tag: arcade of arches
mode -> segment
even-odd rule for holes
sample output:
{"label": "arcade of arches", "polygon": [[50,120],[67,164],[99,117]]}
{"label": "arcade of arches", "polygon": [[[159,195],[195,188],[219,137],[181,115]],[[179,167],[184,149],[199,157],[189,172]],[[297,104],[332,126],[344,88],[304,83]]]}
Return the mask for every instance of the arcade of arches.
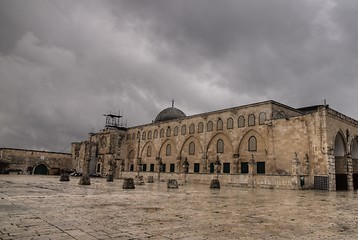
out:
{"label": "arcade of arches", "polygon": [[[116,159],[116,176],[134,177],[140,173],[145,177],[155,177],[159,172],[162,179],[176,178],[180,180],[185,172],[186,180],[198,183],[209,183],[214,175],[214,164],[218,158],[221,164],[219,170],[222,185],[295,189],[306,188],[328,190],[352,190],[358,188],[358,121],[344,115],[332,109],[327,105],[319,105],[296,109],[272,100],[189,116],[173,106],[160,112],[153,123],[122,129],[108,127],[97,133],[91,133],[87,141],[72,144],[73,164],[80,172],[86,162],[95,163],[89,167],[90,173],[107,175],[110,168],[108,163]],[[189,164],[187,169],[184,160]]]}

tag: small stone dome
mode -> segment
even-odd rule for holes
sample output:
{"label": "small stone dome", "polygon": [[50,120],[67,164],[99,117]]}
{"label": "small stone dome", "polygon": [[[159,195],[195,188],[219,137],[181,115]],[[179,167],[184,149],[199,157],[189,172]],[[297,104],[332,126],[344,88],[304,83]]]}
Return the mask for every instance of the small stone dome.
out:
{"label": "small stone dome", "polygon": [[172,107],[167,108],[161,111],[156,117],[154,122],[159,122],[171,120],[181,118],[186,117],[185,113],[179,109],[174,107],[174,103],[173,102]]}

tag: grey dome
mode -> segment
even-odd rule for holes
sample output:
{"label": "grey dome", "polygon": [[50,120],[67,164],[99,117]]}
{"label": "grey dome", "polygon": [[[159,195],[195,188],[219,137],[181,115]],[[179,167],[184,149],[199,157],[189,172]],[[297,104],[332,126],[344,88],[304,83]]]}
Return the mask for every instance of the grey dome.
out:
{"label": "grey dome", "polygon": [[183,112],[179,109],[173,106],[168,108],[167,108],[161,111],[156,117],[154,122],[159,122],[176,119],[186,117],[185,113]]}

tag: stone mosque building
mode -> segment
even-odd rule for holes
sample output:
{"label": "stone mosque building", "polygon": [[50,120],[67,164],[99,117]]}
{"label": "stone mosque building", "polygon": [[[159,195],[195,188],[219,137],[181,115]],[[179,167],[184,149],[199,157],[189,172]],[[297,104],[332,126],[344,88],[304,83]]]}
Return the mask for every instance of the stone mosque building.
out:
{"label": "stone mosque building", "polygon": [[358,121],[344,115],[332,109],[326,104],[296,109],[272,100],[188,116],[174,105],[161,111],[152,123],[126,128],[120,124],[120,115],[106,115],[106,127],[100,132],[90,133],[87,141],[72,144],[71,154],[74,168],[78,171],[105,176],[114,168],[116,178],[141,176],[145,179],[152,178],[164,181],[170,179],[195,183],[210,184],[211,179],[218,176],[222,185],[273,188],[295,189],[306,188],[326,190],[349,190],[358,189]]}

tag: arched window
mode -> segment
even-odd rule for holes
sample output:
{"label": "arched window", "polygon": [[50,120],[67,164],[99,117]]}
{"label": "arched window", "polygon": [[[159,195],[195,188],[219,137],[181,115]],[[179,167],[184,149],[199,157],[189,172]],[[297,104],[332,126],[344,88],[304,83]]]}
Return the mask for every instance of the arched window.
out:
{"label": "arched window", "polygon": [[198,133],[202,133],[204,128],[204,125],[201,121],[198,125]]}
{"label": "arched window", "polygon": [[160,129],[160,138],[163,138],[164,136],[164,129]]}
{"label": "arched window", "polygon": [[142,136],[142,140],[146,140],[146,133],[147,132],[143,131]]}
{"label": "arched window", "polygon": [[147,149],[147,157],[151,157],[151,146],[148,146]]}
{"label": "arched window", "polygon": [[135,155],[135,154],[134,150],[130,150],[129,154],[128,155],[129,160],[130,159],[134,159]]}
{"label": "arched window", "polygon": [[240,128],[245,127],[245,120],[244,116],[240,115],[242,116],[239,116],[238,121],[238,127]]}
{"label": "arched window", "polygon": [[209,121],[207,124],[207,131],[209,132],[213,131],[213,125],[212,121]]}
{"label": "arched window", "polygon": [[181,129],[181,135],[185,135],[186,133],[186,125],[183,125]]}
{"label": "arched window", "polygon": [[217,130],[223,130],[223,121],[219,118],[217,122]]}
{"label": "arched window", "polygon": [[222,139],[219,139],[217,142],[217,153],[224,153],[224,143]]}
{"label": "arched window", "polygon": [[166,156],[170,156],[171,154],[171,146],[169,143],[166,147]]}
{"label": "arched window", "polygon": [[152,131],[149,131],[148,134],[148,138],[149,140],[152,139]]}
{"label": "arched window", "polygon": [[166,131],[166,137],[170,137],[171,135],[171,129],[169,126]]}
{"label": "arched window", "polygon": [[189,127],[189,134],[194,134],[195,130],[195,128],[194,124],[191,124]]}
{"label": "arched window", "polygon": [[337,156],[342,157],[344,156],[346,151],[345,152],[345,147],[344,138],[341,133],[338,133],[336,136],[335,140],[334,155]]}
{"label": "arched window", "polygon": [[132,133],[132,139],[135,139],[135,133]]}
{"label": "arched window", "polygon": [[259,125],[263,125],[265,123],[266,119],[266,113],[265,112],[261,112],[259,115]]}
{"label": "arched window", "polygon": [[152,135],[154,135],[154,139],[157,139],[158,137],[158,131],[156,130],[154,130],[154,134]]}
{"label": "arched window", "polygon": [[248,117],[248,126],[254,126],[255,124],[255,118],[254,114],[250,114]]}
{"label": "arched window", "polygon": [[178,134],[178,129],[177,125],[174,129],[174,136],[177,136]]}
{"label": "arched window", "polygon": [[257,142],[256,137],[252,136],[251,136],[248,141],[248,151],[257,151]]}
{"label": "arched window", "polygon": [[227,129],[232,129],[233,127],[233,117],[232,119],[231,117],[227,119]]}
{"label": "arched window", "polygon": [[195,155],[195,146],[194,142],[191,142],[189,145],[189,155]]}

